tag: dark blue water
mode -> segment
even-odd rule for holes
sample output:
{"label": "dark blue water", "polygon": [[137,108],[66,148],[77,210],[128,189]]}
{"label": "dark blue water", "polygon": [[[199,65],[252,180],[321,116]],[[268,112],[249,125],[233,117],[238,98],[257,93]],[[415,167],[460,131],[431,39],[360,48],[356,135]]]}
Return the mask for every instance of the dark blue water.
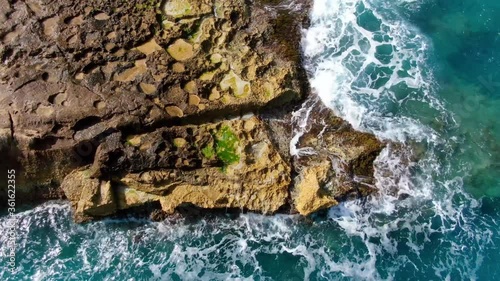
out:
{"label": "dark blue water", "polygon": [[[17,214],[17,268],[13,275],[5,268],[0,268],[0,280],[500,280],[500,129],[497,116],[500,111],[500,2],[491,0],[426,1],[380,0],[315,0],[311,28],[305,33],[304,47],[312,85],[324,103],[358,129],[376,134],[380,139],[403,143],[403,149],[389,145],[377,160],[376,178],[379,194],[364,201],[348,202],[330,210],[328,219],[305,220],[294,216],[264,216],[248,214],[235,219],[223,217],[200,221],[152,222],[145,220],[109,220],[83,225],[72,224],[70,209],[66,203],[52,202]],[[3,250],[7,237],[2,231],[0,241]],[[5,230],[7,219],[2,216],[0,223]]]}

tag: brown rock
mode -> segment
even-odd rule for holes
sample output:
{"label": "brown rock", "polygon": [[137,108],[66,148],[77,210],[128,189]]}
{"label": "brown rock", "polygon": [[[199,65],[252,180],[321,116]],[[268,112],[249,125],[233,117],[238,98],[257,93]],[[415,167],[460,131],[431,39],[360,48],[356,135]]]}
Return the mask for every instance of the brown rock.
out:
{"label": "brown rock", "polygon": [[201,99],[196,95],[190,95],[189,98],[189,102],[188,100],[189,105],[193,105],[196,106],[200,104]]}
{"label": "brown rock", "polygon": [[[91,6],[85,1],[63,0],[39,7],[32,1],[18,1],[9,7],[12,17],[0,17],[4,31],[0,54],[5,59],[0,67],[0,151],[5,160],[0,163],[0,168],[8,168],[5,163],[19,167],[18,184],[19,200],[27,198],[51,199],[60,197],[60,183],[64,180],[64,190],[82,219],[107,215],[115,211],[154,202],[161,202],[163,209],[169,213],[185,202],[208,208],[239,208],[272,214],[288,202],[292,159],[288,151],[291,130],[265,130],[261,120],[262,116],[230,121],[214,121],[271,108],[275,110],[287,103],[298,101],[308,93],[307,77],[301,66],[300,50],[301,24],[306,22],[309,0],[295,1],[304,8],[291,11],[274,1],[209,1],[181,0],[163,1],[160,8],[163,28],[158,28],[156,9],[139,9],[136,1],[94,1]],[[355,194],[367,194],[372,180],[372,163],[380,148],[380,143],[370,135],[357,133],[339,119],[331,118],[331,125],[322,137],[318,137],[319,121],[313,119],[311,129],[300,140],[299,145],[315,148],[320,158],[302,157],[293,159],[298,176],[293,195],[300,199],[296,204],[305,214]],[[325,178],[318,170],[326,158],[337,159],[344,171],[336,175],[329,167]],[[315,186],[312,191],[304,188],[302,182]],[[90,164],[88,176],[82,170]],[[166,53],[160,45],[168,46]],[[198,124],[177,126],[173,124]]]}
{"label": "brown rock", "polygon": [[64,180],[61,186],[68,199],[72,202],[75,210],[75,219],[78,221],[84,221],[89,219],[89,218],[109,215],[115,213],[117,209],[116,204],[110,182],[98,181],[100,180],[90,178],[90,171],[86,170],[80,170],[70,173]]}

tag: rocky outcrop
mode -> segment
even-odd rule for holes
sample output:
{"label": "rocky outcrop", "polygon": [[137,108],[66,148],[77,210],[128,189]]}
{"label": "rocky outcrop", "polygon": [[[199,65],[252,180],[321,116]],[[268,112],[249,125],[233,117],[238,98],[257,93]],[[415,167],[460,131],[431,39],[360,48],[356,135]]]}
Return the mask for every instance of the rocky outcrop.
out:
{"label": "rocky outcrop", "polygon": [[[31,0],[2,3],[0,54],[4,63],[0,66],[0,104],[2,120],[0,132],[6,151],[13,152],[7,161],[20,169],[19,191],[31,194],[35,186],[57,186],[65,175],[76,168],[89,164],[103,139],[116,132],[139,132],[180,123],[203,123],[215,118],[225,118],[229,115],[238,116],[242,113],[256,111],[270,103],[278,105],[303,96],[301,79],[303,72],[297,62],[299,58],[282,53],[274,38],[282,31],[276,29],[279,17],[278,8],[270,10],[259,4],[249,6],[243,1],[97,1],[59,1]],[[298,33],[288,35],[298,44]],[[290,16],[304,18],[305,13],[296,13]],[[301,22],[295,22],[291,29],[297,29]]]}
{"label": "rocky outcrop", "polygon": [[[275,108],[298,103],[308,95],[309,88],[300,55],[301,25],[306,24],[310,0],[284,1],[204,0],[58,1],[38,0],[16,1],[0,0],[0,56],[3,62],[0,66],[0,151],[7,161],[0,164],[0,169],[17,168],[18,201],[26,201],[66,197],[73,202],[78,220],[110,215],[122,210],[154,202],[159,203],[165,213],[172,213],[179,205],[190,204],[203,208],[234,208],[271,214],[292,203],[302,215],[331,205],[363,188],[357,183],[359,176],[370,177],[372,161],[381,147],[373,137],[355,132],[339,119],[332,117],[331,132],[315,140],[313,125],[300,144],[314,147],[322,157],[292,157],[287,149],[293,132],[289,106],[278,116]],[[334,156],[345,166],[346,176],[334,172],[326,160]],[[246,114],[272,112],[271,117],[239,117]],[[327,188],[332,180],[338,181],[333,188]]]}
{"label": "rocky outcrop", "polygon": [[[288,162],[282,158],[268,137],[263,123],[256,117],[201,125],[164,128],[151,133],[130,136],[126,139],[110,137],[105,143],[109,147],[98,150],[94,164],[83,169],[75,171],[66,177],[62,185],[65,193],[74,204],[80,219],[90,216],[96,216],[96,212],[102,215],[109,215],[109,211],[116,211],[143,205],[152,202],[159,202],[164,212],[171,214],[177,207],[187,203],[207,209],[222,208],[234,208],[265,213],[273,213],[286,204],[291,180],[291,169]],[[88,194],[95,194],[94,198]]]}
{"label": "rocky outcrop", "polygon": [[373,174],[374,170],[373,163],[380,152],[383,148],[383,144],[370,134],[356,131],[345,121],[333,115],[332,111],[313,98],[304,104],[303,111],[311,112],[307,118],[307,127],[301,130],[294,157],[295,168],[298,174],[292,193],[293,201],[298,212],[303,215],[308,215],[322,209],[334,206],[339,202],[355,198],[363,197],[375,191]]}

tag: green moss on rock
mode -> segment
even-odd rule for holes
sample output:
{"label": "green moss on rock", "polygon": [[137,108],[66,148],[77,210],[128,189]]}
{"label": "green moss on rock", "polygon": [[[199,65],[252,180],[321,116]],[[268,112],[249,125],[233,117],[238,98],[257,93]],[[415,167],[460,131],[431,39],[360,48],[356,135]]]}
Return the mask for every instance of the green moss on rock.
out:
{"label": "green moss on rock", "polygon": [[213,145],[208,145],[201,150],[201,151],[204,157],[208,159],[212,159],[215,155],[215,152],[212,146]]}
{"label": "green moss on rock", "polygon": [[228,126],[224,126],[217,132],[215,136],[216,140],[216,144],[215,151],[218,158],[223,162],[225,167],[226,167],[237,162],[239,162],[240,158],[237,152],[239,141],[238,137],[236,135]]}

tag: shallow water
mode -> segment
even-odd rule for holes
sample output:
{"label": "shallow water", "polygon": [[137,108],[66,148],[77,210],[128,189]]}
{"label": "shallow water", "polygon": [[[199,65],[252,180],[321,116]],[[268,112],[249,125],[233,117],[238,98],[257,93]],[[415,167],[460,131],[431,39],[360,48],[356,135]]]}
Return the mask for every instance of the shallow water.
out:
{"label": "shallow water", "polygon": [[[500,280],[500,226],[500,126],[497,118],[500,106],[500,2],[491,0],[427,0],[315,0],[311,27],[304,34],[304,48],[312,85],[325,104],[358,129],[374,133],[381,139],[402,142],[405,149],[386,148],[377,160],[376,178],[380,194],[365,200],[345,203],[329,211],[328,219],[317,218],[311,222],[292,216],[267,217],[249,214],[233,219],[224,217],[194,222],[152,222],[145,220],[109,220],[83,225],[72,224],[70,210],[66,203],[52,202],[17,214],[17,256],[19,261],[15,277],[5,268],[0,268],[0,280],[235,280]],[[0,243],[6,243],[6,233],[0,233]],[[5,230],[6,217],[1,217],[0,223]],[[301,147],[295,149],[300,156]]]}

